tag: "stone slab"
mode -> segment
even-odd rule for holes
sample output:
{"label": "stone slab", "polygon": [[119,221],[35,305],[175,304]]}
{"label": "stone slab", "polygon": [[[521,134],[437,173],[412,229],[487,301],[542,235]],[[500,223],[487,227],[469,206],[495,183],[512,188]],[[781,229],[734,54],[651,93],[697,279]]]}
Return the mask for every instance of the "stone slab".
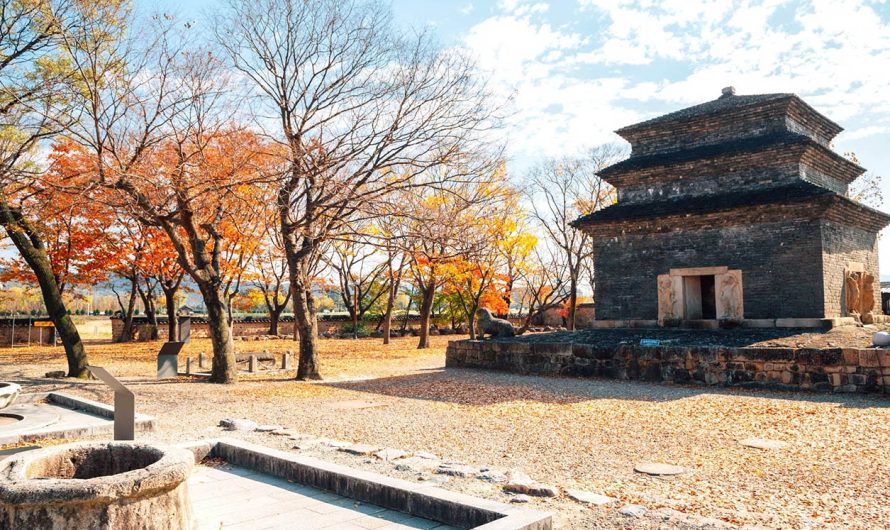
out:
{"label": "stone slab", "polygon": [[787,442],[758,438],[747,438],[739,441],[739,443],[744,446],[753,448],[766,450],[775,449],[780,449],[788,446]]}
{"label": "stone slab", "polygon": [[669,476],[687,473],[686,469],[682,467],[670,464],[651,462],[646,462],[635,465],[634,471],[645,474],[656,476]]}
{"label": "stone slab", "polygon": [[619,499],[603,495],[576,489],[566,489],[565,492],[568,497],[578,502],[600,506],[615,503]]}

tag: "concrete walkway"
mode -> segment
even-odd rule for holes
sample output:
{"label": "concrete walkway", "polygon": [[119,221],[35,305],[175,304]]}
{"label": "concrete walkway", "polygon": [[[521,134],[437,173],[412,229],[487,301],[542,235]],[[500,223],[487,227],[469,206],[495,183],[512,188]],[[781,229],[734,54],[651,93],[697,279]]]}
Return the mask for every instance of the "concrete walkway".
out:
{"label": "concrete walkway", "polygon": [[407,529],[425,529],[450,530],[454,528],[437,522],[419,518],[370,504],[366,504],[317,489],[293,483],[246,469],[225,464],[219,467],[195,466],[189,481],[190,494],[199,529],[289,529],[310,530],[327,528],[340,530],[377,529],[384,530]]}

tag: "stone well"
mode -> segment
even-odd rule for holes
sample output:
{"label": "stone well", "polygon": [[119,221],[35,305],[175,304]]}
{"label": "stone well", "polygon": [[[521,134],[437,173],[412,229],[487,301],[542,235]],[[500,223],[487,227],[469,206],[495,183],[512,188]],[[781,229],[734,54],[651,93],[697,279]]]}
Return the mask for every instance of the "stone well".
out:
{"label": "stone well", "polygon": [[0,462],[0,528],[17,528],[67,530],[131,529],[160,530],[188,529],[192,527],[192,514],[186,483],[194,463],[193,453],[182,449],[118,441],[112,442],[89,442],[63,445],[25,452]]}

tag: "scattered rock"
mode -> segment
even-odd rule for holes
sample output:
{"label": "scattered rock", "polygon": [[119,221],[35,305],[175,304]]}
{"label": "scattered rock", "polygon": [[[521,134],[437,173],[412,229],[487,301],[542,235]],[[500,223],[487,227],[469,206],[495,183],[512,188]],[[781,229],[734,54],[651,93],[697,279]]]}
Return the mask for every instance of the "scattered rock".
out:
{"label": "scattered rock", "polygon": [[637,472],[650,475],[661,476],[678,475],[686,472],[687,470],[679,466],[668,464],[647,462],[636,465],[634,469]]}
{"label": "scattered rock", "polygon": [[255,429],[256,432],[270,432],[283,429],[283,427],[279,425],[258,425]]}
{"label": "scattered rock", "polygon": [[782,441],[764,439],[760,438],[748,438],[739,441],[740,444],[747,447],[755,448],[765,450],[785,448],[788,444]]}
{"label": "scattered rock", "polygon": [[416,452],[418,453],[414,453],[414,456],[422,459],[431,460],[439,460],[439,458],[435,455],[431,453],[427,452]]}
{"label": "scattered rock", "polygon": [[523,494],[518,494],[511,497],[510,502],[513,503],[526,503],[530,502],[531,498],[527,495]]}
{"label": "scattered rock", "polygon": [[294,439],[298,439],[299,437],[304,436],[291,429],[283,428],[284,429],[279,429],[271,431],[270,434],[278,436],[288,436]]}
{"label": "scattered rock", "polygon": [[619,513],[626,516],[635,517],[642,517],[647,511],[645,507],[638,505],[629,504],[624,506],[619,509]]}
{"label": "scattered rock", "polygon": [[252,431],[256,429],[258,425],[256,422],[248,419],[232,419],[228,418],[220,421],[218,425],[226,430],[234,431],[239,430]]}
{"label": "scattered rock", "polygon": [[417,478],[418,481],[423,481],[428,482],[432,484],[441,485],[446,483],[450,480],[449,477],[440,475],[434,476],[424,474],[420,474]]}
{"label": "scattered rock", "polygon": [[505,473],[496,470],[488,469],[483,469],[476,474],[476,478],[482,480],[495,483],[502,483],[507,481],[507,477]]}
{"label": "scattered rock", "polygon": [[45,377],[48,378],[54,378],[58,379],[65,378],[67,373],[63,370],[57,370],[55,371],[50,371],[45,373]]}
{"label": "scattered rock", "polygon": [[410,456],[407,452],[397,449],[391,448],[385,448],[375,453],[374,452],[374,456],[382,460],[387,461],[391,461],[400,459]]}
{"label": "scattered rock", "polygon": [[478,470],[470,466],[453,463],[446,463],[440,465],[435,471],[435,473],[452,476],[465,477],[469,477],[475,475]]}
{"label": "scattered rock", "polygon": [[428,471],[438,467],[439,461],[420,458],[415,455],[414,457],[410,457],[398,460],[394,467],[396,470],[417,472]]}
{"label": "scattered rock", "polygon": [[319,443],[326,446],[334,448],[344,448],[353,445],[351,442],[329,439],[320,439]]}
{"label": "scattered rock", "polygon": [[542,497],[555,497],[559,495],[559,491],[556,487],[539,483],[534,481],[527,475],[520,471],[510,471],[507,475],[507,484],[502,488],[509,493],[516,493]]}
{"label": "scattered rock", "polygon": [[343,447],[338,447],[338,451],[344,452],[350,454],[356,455],[365,456],[371,455],[380,450],[379,447],[372,446],[364,444],[353,444]]}
{"label": "scattered rock", "polygon": [[882,331],[877,331],[873,336],[873,343],[875,346],[882,347],[890,346],[890,333]]}
{"label": "scattered rock", "polygon": [[585,491],[573,489],[566,489],[565,492],[568,497],[578,502],[600,506],[613,503],[619,501],[616,498]]}

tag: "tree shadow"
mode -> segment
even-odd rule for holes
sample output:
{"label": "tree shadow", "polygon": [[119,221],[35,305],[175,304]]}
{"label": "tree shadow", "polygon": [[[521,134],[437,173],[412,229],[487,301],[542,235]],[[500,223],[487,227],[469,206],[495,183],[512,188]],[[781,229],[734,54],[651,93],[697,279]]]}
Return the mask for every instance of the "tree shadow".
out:
{"label": "tree shadow", "polygon": [[533,401],[550,404],[570,404],[602,399],[665,402],[712,394],[716,395],[812,402],[817,403],[835,403],[852,408],[890,408],[890,396],[879,394],[824,394],[812,392],[795,392],[756,388],[681,385],[652,382],[591,378],[527,375],[462,368],[446,368],[434,371],[356,381],[317,383],[334,388],[399,398],[435,401],[474,406],[485,406],[518,401]]}

